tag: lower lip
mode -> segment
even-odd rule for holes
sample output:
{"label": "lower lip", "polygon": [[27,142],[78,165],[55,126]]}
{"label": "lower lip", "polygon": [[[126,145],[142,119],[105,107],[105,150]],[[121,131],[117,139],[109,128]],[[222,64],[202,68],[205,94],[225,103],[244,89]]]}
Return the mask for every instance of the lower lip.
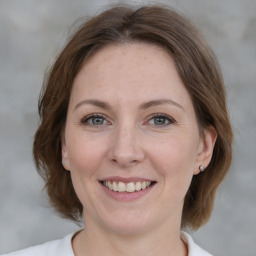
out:
{"label": "lower lip", "polygon": [[118,201],[130,201],[138,199],[144,196],[149,193],[154,186],[155,184],[152,185],[143,190],[132,192],[116,192],[111,190],[106,187],[101,183],[100,183],[105,193],[112,198]]}

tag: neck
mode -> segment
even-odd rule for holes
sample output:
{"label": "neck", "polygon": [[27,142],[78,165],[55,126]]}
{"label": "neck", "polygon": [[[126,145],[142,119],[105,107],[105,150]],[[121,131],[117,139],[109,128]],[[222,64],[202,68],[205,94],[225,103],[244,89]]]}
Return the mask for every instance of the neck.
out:
{"label": "neck", "polygon": [[166,228],[166,222],[164,227],[159,226],[153,230],[149,230],[134,234],[119,234],[115,232],[102,229],[98,227],[87,225],[85,229],[80,232],[73,240],[73,247],[76,256],[97,256],[95,255],[117,256],[121,255],[126,256],[135,256],[133,255],[142,256],[153,256],[157,255],[166,256],[187,256],[188,254],[186,246],[180,237],[180,230],[179,226],[175,227]]}

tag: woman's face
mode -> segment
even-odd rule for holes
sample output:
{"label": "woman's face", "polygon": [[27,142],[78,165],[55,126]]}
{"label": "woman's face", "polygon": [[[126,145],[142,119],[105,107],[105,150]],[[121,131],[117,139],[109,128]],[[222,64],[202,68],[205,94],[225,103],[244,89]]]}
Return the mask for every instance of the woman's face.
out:
{"label": "woman's face", "polygon": [[179,226],[181,217],[184,198],[190,184],[193,175],[198,173],[200,164],[208,165],[209,159],[209,141],[213,145],[214,137],[212,133],[206,131],[204,138],[200,137],[194,109],[189,95],[178,75],[173,61],[167,53],[157,46],[141,43],[108,46],[98,52],[88,60],[75,78],[71,95],[62,147],[63,166],[71,172],[72,181],[76,192],[84,208],[84,218],[87,226],[93,225],[108,230],[121,233],[130,233],[162,227]]}

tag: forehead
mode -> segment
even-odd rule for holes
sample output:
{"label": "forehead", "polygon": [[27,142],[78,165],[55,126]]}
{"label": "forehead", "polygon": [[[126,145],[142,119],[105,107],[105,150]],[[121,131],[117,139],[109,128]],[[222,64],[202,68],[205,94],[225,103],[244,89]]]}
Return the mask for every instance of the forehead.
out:
{"label": "forehead", "polygon": [[131,99],[152,100],[149,98],[162,98],[168,95],[174,97],[188,100],[189,96],[179,76],[174,62],[170,55],[167,51],[156,45],[136,42],[132,43],[110,45],[101,49],[89,58],[84,64],[75,78],[71,97],[102,97],[106,98],[114,95],[118,98]]}
{"label": "forehead", "polygon": [[[133,68],[148,71],[155,66],[161,65],[163,69],[165,66],[167,69],[174,68],[175,64],[169,53],[164,49],[159,46],[152,44],[141,42],[129,42],[131,43],[115,44],[108,45],[100,49],[91,55],[85,62],[81,69],[76,78],[82,73],[87,71],[100,72],[102,75],[107,73],[111,70],[115,74],[122,72],[134,72]],[[148,73],[149,74],[154,75],[156,72]],[[87,76],[90,74],[87,72]]]}

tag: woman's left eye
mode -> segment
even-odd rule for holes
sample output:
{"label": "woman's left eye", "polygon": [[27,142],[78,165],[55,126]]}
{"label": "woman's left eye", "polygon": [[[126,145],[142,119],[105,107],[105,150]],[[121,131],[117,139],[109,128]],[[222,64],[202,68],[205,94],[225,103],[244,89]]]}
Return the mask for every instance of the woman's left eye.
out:
{"label": "woman's left eye", "polygon": [[174,123],[175,122],[172,118],[167,115],[163,114],[160,114],[156,115],[150,118],[148,122],[149,125],[158,126],[166,126]]}

